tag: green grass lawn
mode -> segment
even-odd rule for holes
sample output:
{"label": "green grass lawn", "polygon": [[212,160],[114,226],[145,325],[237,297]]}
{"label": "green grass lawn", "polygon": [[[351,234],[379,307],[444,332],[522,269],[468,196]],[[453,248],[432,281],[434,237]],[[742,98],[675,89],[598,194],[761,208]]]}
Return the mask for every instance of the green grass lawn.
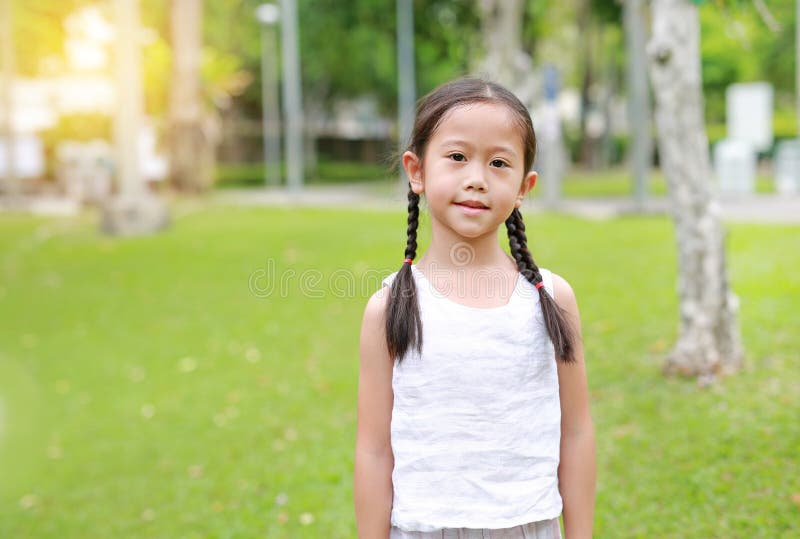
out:
{"label": "green grass lawn", "polygon": [[[6,538],[243,538],[353,538],[352,479],[359,329],[364,303],[382,277],[400,266],[404,244],[404,213],[210,206],[181,202],[171,229],[152,237],[118,239],[99,236],[93,215],[61,220],[0,214],[0,537]],[[748,357],[744,372],[703,390],[692,381],[662,378],[660,364],[676,333],[675,253],[671,223],[664,217],[629,217],[601,223],[550,215],[529,215],[528,230],[536,260],[570,279],[581,305],[598,456],[596,538],[787,538],[800,536],[800,331],[800,227],[729,225],[729,257],[732,282],[741,299],[741,324]]]}
{"label": "green grass lawn", "polygon": [[[632,174],[629,168],[618,167],[605,170],[592,171],[574,168],[568,172],[563,183],[563,193],[565,197],[628,197],[634,195],[634,187]],[[667,188],[664,178],[660,171],[654,169],[648,177],[647,194],[653,196],[667,196]],[[766,194],[775,192],[773,178],[760,174],[756,179],[755,189],[758,194]]]}

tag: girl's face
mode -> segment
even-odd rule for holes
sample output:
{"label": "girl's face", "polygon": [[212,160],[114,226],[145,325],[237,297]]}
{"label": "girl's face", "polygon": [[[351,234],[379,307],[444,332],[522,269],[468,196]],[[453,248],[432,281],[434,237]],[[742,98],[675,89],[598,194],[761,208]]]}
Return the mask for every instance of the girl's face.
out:
{"label": "girl's face", "polygon": [[443,227],[464,240],[480,238],[488,234],[496,234],[498,227],[504,223],[515,207],[520,207],[524,196],[534,185],[537,173],[525,171],[523,140],[511,111],[505,105],[492,103],[476,103],[456,107],[447,113],[429,141],[423,158],[407,151],[403,156],[403,165],[409,177],[412,189],[417,194],[424,193],[428,202],[433,226]]}

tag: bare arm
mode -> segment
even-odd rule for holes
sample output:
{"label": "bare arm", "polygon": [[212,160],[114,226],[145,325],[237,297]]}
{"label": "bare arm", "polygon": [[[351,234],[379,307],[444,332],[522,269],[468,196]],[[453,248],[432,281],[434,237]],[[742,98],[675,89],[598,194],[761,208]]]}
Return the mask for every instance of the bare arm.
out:
{"label": "bare arm", "polygon": [[571,365],[558,361],[558,375],[562,416],[560,462],[558,473],[560,490],[564,506],[563,513],[564,528],[566,539],[583,539],[592,537],[595,495],[596,471],[595,442],[593,425],[589,409],[589,399],[587,379],[581,337],[581,328],[578,308],[575,296],[569,284],[561,277],[553,274],[555,298],[557,303],[567,314],[576,334],[575,351],[576,362]]}
{"label": "bare arm", "polygon": [[354,493],[355,510],[359,539],[388,539],[392,504],[392,473],[394,462],[390,439],[390,425],[393,400],[392,385],[392,363],[387,349],[384,326],[386,298],[388,289],[384,288],[383,293],[378,292],[368,301],[363,318],[360,342],[360,360],[357,416],[357,434],[355,454]]}

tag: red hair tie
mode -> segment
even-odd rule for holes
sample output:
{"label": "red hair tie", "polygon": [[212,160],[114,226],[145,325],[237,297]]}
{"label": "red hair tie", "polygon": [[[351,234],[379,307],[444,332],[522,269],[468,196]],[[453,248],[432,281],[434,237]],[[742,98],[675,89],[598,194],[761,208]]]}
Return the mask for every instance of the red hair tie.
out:
{"label": "red hair tie", "polygon": [[535,287],[537,290],[543,287],[544,285],[544,283],[540,281],[541,282],[536,283],[535,286]]}
{"label": "red hair tie", "polygon": [[407,259],[404,259],[404,264],[412,264],[413,259],[409,258],[405,258]]}

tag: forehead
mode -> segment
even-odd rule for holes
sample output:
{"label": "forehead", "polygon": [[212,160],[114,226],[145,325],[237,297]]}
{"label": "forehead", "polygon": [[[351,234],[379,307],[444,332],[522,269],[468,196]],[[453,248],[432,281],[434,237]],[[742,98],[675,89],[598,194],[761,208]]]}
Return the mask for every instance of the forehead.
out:
{"label": "forehead", "polygon": [[440,143],[453,138],[464,139],[476,142],[496,142],[500,140],[521,148],[523,143],[518,120],[507,105],[496,103],[484,103],[480,102],[461,105],[454,107],[443,116],[432,137],[431,143]]}

